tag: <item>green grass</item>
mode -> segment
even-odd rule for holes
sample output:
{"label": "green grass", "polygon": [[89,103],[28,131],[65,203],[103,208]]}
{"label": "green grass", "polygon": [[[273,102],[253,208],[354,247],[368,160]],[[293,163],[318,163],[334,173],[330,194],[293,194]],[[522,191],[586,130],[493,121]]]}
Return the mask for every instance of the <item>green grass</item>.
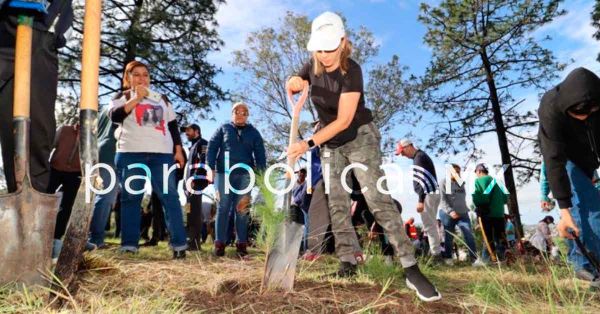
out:
{"label": "green grass", "polygon": [[[214,312],[279,312],[318,313],[322,312],[369,313],[389,312],[452,313],[596,313],[600,312],[600,299],[597,292],[589,291],[587,283],[573,279],[573,274],[563,261],[541,261],[536,264],[520,263],[503,267],[474,268],[464,262],[454,266],[435,266],[422,262],[421,269],[437,286],[444,296],[443,301],[432,304],[421,302],[406,288],[401,267],[387,265],[374,247],[367,247],[368,260],[359,269],[358,276],[349,280],[325,276],[336,270],[338,262],[335,256],[324,256],[316,262],[299,262],[295,293],[285,295],[277,292],[258,293],[264,256],[261,248],[251,249],[252,261],[242,262],[235,258],[235,248],[227,248],[227,257],[219,259],[212,256],[206,244],[203,251],[190,254],[186,261],[171,261],[169,247],[163,242],[157,247],[141,248],[138,255],[123,255],[118,253],[116,247],[86,254],[86,270],[81,279],[79,292],[71,297],[59,291],[68,302],[62,312],[143,313]],[[0,288],[0,313],[40,313],[53,312],[47,301],[48,288],[4,286]]]}
{"label": "green grass", "polygon": [[[285,212],[276,210],[276,201],[279,196],[276,195],[269,190],[264,182],[264,175],[259,174],[256,181],[259,187],[260,192],[264,200],[264,202],[257,204],[253,213],[254,217],[260,222],[260,227],[256,241],[258,247],[262,248],[264,252],[267,252],[270,247],[274,244],[277,237],[279,225],[283,222],[286,216]],[[271,178],[271,186],[276,186],[275,179]]]}
{"label": "green grass", "polygon": [[204,244],[202,252],[189,252],[186,261],[173,261],[167,244],[163,241],[156,247],[142,247],[136,255],[118,253],[118,239],[107,239],[113,246],[109,249],[86,253],[86,269],[80,277],[78,293],[72,296],[62,290],[57,292],[68,303],[64,309],[53,310],[48,302],[49,288],[8,285],[0,286],[0,313],[48,313],[52,312],[75,313],[237,313],[269,312],[278,313],[401,313],[600,313],[600,292],[590,291],[587,283],[574,279],[574,274],[565,261],[538,260],[519,260],[511,266],[474,268],[464,261],[454,266],[433,265],[424,260],[420,261],[420,268],[444,296],[442,301],[431,304],[419,301],[405,285],[402,268],[385,264],[377,245],[366,244],[365,253],[368,257],[365,263],[359,267],[358,275],[352,279],[334,278],[329,275],[337,269],[338,261],[335,256],[324,255],[315,262],[299,261],[297,269],[295,292],[286,294],[275,291],[259,293],[265,254],[269,244],[277,237],[277,227],[285,217],[283,213],[272,210],[276,198],[273,194],[264,192],[265,204],[258,207],[255,214],[263,223],[259,245],[250,249],[252,261],[241,261],[236,258],[235,248],[227,247],[225,258],[216,258],[210,253],[211,243]]}

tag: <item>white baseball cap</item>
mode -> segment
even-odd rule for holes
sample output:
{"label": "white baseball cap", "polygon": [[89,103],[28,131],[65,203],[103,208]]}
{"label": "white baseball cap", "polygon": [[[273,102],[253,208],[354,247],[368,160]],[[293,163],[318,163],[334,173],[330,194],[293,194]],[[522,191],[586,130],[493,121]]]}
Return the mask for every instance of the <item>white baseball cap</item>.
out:
{"label": "white baseball cap", "polygon": [[245,108],[248,112],[249,110],[248,105],[242,102],[238,102],[234,104],[231,111],[234,112],[235,112],[236,109],[241,108]]}
{"label": "white baseball cap", "polygon": [[326,11],[313,20],[311,28],[311,35],[307,46],[307,50],[312,51],[326,51],[335,50],[340,44],[342,38],[345,37],[345,31],[343,22],[340,16],[334,13]]}

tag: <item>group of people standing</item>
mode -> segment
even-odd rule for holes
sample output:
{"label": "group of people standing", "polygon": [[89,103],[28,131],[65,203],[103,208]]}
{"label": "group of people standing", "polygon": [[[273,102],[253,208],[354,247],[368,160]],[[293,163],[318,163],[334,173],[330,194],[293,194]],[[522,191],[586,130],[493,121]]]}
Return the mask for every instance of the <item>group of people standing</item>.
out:
{"label": "group of people standing", "polygon": [[[266,168],[265,148],[260,132],[248,122],[249,108],[245,103],[234,103],[231,112],[231,121],[220,126],[208,141],[202,139],[199,127],[191,125],[183,129],[192,143],[186,159],[173,106],[166,97],[152,92],[150,68],[137,60],[125,65],[121,92],[117,93],[100,116],[98,129],[99,161],[115,171],[117,184],[107,193],[96,196],[89,243],[99,246],[104,245],[104,228],[112,206],[119,194],[121,210],[121,252],[136,253],[139,247],[141,218],[140,208],[147,180],[162,206],[174,259],[185,259],[187,249],[200,249],[202,189],[212,182],[215,187],[216,211],[214,255],[225,255],[225,245],[230,242],[230,220],[234,221],[237,254],[244,259],[248,256],[248,225],[250,201],[250,169],[260,171]],[[360,248],[351,219],[351,211],[364,210],[371,214],[369,229],[384,234],[388,253],[395,255],[404,270],[406,284],[423,301],[441,300],[441,294],[419,269],[414,247],[402,221],[400,205],[389,195],[380,192],[378,179],[384,176],[382,169],[381,136],[365,103],[362,68],[351,58],[352,45],[346,33],[342,19],[334,13],[324,12],[312,22],[310,39],[306,47],[313,57],[287,80],[286,89],[297,94],[308,84],[319,121],[311,137],[287,147],[287,157],[296,159],[309,152],[320,165],[312,168],[312,200],[301,209],[307,213],[308,235],[307,248],[315,247],[312,235],[324,233],[323,226],[329,224],[335,239],[335,251],[340,261],[339,276],[355,274]],[[591,181],[593,171],[600,165],[600,147],[595,139],[599,135],[600,79],[587,69],[576,69],[558,86],[544,95],[540,109],[540,140],[547,171],[548,183],[561,209],[560,234],[566,238],[580,237],[592,253],[600,254],[600,196]],[[476,263],[477,251],[471,228],[464,188],[454,177],[449,185],[444,181],[438,183],[432,159],[407,139],[398,142],[396,154],[414,160],[415,183],[414,188],[419,197],[417,205],[434,259],[449,259],[452,255],[452,243],[456,226],[462,231],[472,260]],[[481,255],[491,254],[501,260],[504,248],[504,207],[508,197],[483,165],[477,165],[473,201],[488,244]],[[165,177],[163,167],[171,168],[176,165],[184,171],[183,177],[195,193],[186,190],[191,209],[186,233],[182,208],[177,191],[177,173],[169,171]],[[587,263],[570,240],[569,257],[580,277],[598,281],[598,272]],[[366,167],[352,173],[362,200],[348,193],[340,179],[346,167],[357,162]],[[53,165],[68,182],[71,176],[62,174],[74,166],[76,150],[61,155]],[[2,131],[3,154],[10,149],[8,132]],[[114,181],[107,169],[99,169],[104,183]],[[437,232],[437,210],[445,229],[444,238]],[[76,127],[59,131],[59,142],[63,134],[78,132]],[[38,179],[34,173],[34,187],[39,188]],[[44,115],[42,120],[54,117],[52,113]],[[461,169],[455,165],[454,172],[458,175]],[[206,164],[213,172],[203,171]]]}

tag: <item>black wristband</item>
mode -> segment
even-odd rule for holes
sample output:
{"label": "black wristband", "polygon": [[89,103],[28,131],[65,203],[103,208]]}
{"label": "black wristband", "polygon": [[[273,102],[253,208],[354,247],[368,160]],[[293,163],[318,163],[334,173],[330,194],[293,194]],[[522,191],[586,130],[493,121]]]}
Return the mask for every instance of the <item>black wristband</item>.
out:
{"label": "black wristband", "polygon": [[315,147],[316,146],[314,141],[312,138],[308,140],[307,143],[309,147],[309,149],[311,149]]}

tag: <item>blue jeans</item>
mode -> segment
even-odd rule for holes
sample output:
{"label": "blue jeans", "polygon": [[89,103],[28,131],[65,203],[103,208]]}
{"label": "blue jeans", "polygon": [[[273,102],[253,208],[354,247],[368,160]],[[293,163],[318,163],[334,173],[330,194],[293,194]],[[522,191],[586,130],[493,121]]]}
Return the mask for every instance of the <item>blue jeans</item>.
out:
{"label": "blue jeans", "polygon": [[[215,228],[216,236],[216,241],[224,245],[228,239],[228,226],[231,212],[235,212],[235,228],[238,243],[248,243],[248,232],[249,216],[248,212],[241,214],[237,211],[237,204],[244,195],[249,195],[250,193],[239,195],[231,190],[225,193],[225,173],[217,173],[215,176],[215,185],[219,195],[219,202],[217,208]],[[237,190],[241,190],[246,189],[250,182],[250,175],[247,173],[235,173],[230,175],[229,180],[231,187]]]}
{"label": "blue jeans", "polygon": [[[177,251],[187,249],[187,243],[182,210],[177,189],[175,170],[170,174],[163,190],[163,165],[167,164],[169,168],[174,164],[173,154],[149,153],[117,153],[115,160],[119,177],[122,183],[121,202],[121,245],[123,249],[137,250],[140,237],[141,209],[141,203],[144,193],[134,194],[130,192],[143,191],[146,181],[140,177],[146,177],[146,171],[138,166],[128,170],[128,166],[135,164],[143,164],[150,173],[150,180],[153,192],[157,195],[164,209],[166,224],[169,231],[171,248]],[[125,180],[133,176],[141,176],[128,182]]]}
{"label": "blue jeans", "polygon": [[[105,234],[105,228],[110,215],[110,211],[116,200],[116,196],[118,195],[119,187],[119,177],[115,169],[111,166],[114,171],[115,175],[114,179],[115,183],[112,189],[105,194],[96,194],[94,202],[94,211],[90,226],[90,242],[100,246],[104,244]],[[109,187],[111,178],[108,170],[100,168],[99,173],[104,185],[104,189]]]}
{"label": "blue jeans", "polygon": [[458,219],[454,219],[447,214],[443,210],[439,210],[439,216],[441,221],[444,226],[445,233],[444,234],[444,252],[441,253],[444,258],[452,258],[452,254],[454,237],[456,236],[455,231],[456,226],[458,226],[462,233],[466,244],[469,250],[469,255],[472,259],[476,259],[476,245],[474,237],[471,226],[471,222],[469,216],[466,214],[462,214]]}
{"label": "blue jeans", "polygon": [[[574,163],[568,161],[566,167],[572,190],[572,205],[571,212],[573,219],[580,231],[580,238],[583,243],[589,252],[593,254],[596,258],[600,258],[600,193],[594,186],[590,178],[586,176],[582,170],[577,167]],[[598,273],[585,257],[579,250],[573,240],[568,240],[569,253],[568,258],[576,272],[584,269],[596,274]]]}

